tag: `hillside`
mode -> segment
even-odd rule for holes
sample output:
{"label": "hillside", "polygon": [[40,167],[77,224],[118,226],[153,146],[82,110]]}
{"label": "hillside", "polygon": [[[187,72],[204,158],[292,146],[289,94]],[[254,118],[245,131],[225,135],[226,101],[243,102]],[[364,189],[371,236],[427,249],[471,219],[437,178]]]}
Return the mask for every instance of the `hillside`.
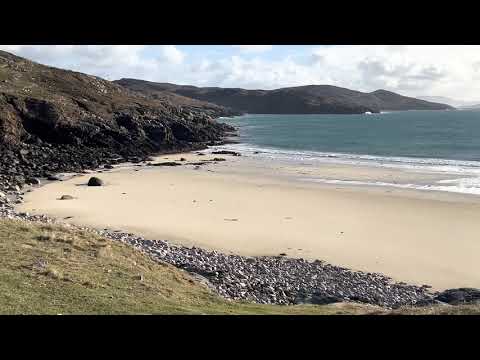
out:
{"label": "hillside", "polygon": [[265,114],[327,114],[331,113],[348,114],[371,112],[377,113],[386,110],[435,110],[454,109],[450,106],[407,97],[384,90],[378,90],[371,93],[366,93],[328,85],[312,85],[271,90],[248,90],[237,88],[200,87],[178,85],[165,83],[157,83],[132,79],[121,79],[114,82],[127,88],[147,95],[158,94],[165,92],[175,93],[184,96],[225,106],[241,112]]}
{"label": "hillside", "polygon": [[13,143],[21,141],[30,142],[40,140],[54,143],[81,144],[88,146],[123,146],[132,141],[154,148],[179,144],[183,141],[207,141],[218,138],[221,132],[221,126],[213,122],[212,118],[230,113],[218,105],[208,104],[178,96],[166,96],[159,98],[146,97],[128,90],[111,82],[86,74],[49,67],[0,51],[0,139],[5,142]]}
{"label": "hillside", "polygon": [[127,160],[133,157],[141,159],[154,152],[163,152],[205,147],[206,143],[221,141],[224,135],[234,128],[215,122],[214,118],[235,114],[230,109],[173,94],[164,94],[158,97],[146,96],[100,78],[76,72],[45,66],[0,50],[0,148],[2,155],[0,162],[0,190],[10,185],[21,185],[26,178],[48,176],[49,172],[64,171],[80,171],[85,168],[95,168],[101,164]]}
{"label": "hillside", "polygon": [[232,302],[220,298],[186,272],[167,264],[158,264],[129,246],[100,237],[87,232],[69,229],[54,225],[0,220],[0,314],[306,314],[365,313],[380,308],[355,304],[341,304],[341,306],[321,306],[305,305],[288,307]]}
{"label": "hillside", "polygon": [[447,305],[397,309],[393,311],[370,305],[347,303],[320,305],[297,305],[291,306],[265,305],[225,300],[216,295],[186,272],[167,264],[159,264],[129,246],[82,231],[55,225],[0,219],[0,314],[291,314],[317,314],[321,315],[332,314],[479,314],[478,305]]}

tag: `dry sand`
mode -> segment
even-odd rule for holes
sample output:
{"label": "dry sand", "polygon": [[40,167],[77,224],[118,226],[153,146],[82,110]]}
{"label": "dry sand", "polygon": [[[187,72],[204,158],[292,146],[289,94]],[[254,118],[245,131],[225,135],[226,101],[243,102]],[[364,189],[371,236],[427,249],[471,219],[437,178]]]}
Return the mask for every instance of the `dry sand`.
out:
{"label": "dry sand", "polygon": [[[480,207],[479,197],[414,191],[332,186],[299,181],[291,175],[309,171],[332,176],[343,172],[351,176],[379,176],[371,169],[343,166],[327,166],[320,168],[294,168],[283,165],[259,163],[246,158],[215,155],[226,158],[227,162],[205,165],[196,171],[192,165],[177,167],[138,167],[117,169],[99,174],[106,183],[103,187],[85,187],[90,175],[79,176],[67,181],[51,183],[25,195],[25,202],[17,210],[51,215],[61,218],[72,216],[67,222],[103,228],[124,230],[157,239],[247,255],[276,255],[285,252],[288,256],[324,260],[331,263],[359,270],[384,273],[399,281],[431,285],[437,290],[455,287],[480,287],[480,242],[478,238]],[[210,155],[181,154],[158,157],[163,161],[172,161],[183,157],[197,161],[214,158]],[[380,176],[402,178],[399,172],[384,170]],[[73,195],[75,200],[57,200],[61,195]]]}

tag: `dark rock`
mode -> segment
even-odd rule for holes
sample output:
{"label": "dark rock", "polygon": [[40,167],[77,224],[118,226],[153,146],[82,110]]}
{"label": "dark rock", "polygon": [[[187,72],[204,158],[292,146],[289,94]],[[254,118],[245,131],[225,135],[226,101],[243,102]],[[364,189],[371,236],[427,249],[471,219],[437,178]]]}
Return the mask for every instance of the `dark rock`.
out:
{"label": "dark rock", "polygon": [[212,154],[220,154],[236,156],[241,156],[241,154],[237,152],[233,151],[229,151],[224,150],[220,151],[213,151]]}
{"label": "dark rock", "polygon": [[214,158],[210,161],[218,161],[216,162],[226,161],[226,159],[222,158]]}
{"label": "dark rock", "polygon": [[456,289],[449,289],[442,292],[436,295],[434,299],[442,302],[454,305],[465,303],[474,303],[480,301],[480,290],[473,288],[460,288]]}
{"label": "dark rock", "polygon": [[58,199],[61,200],[70,200],[74,199],[74,197],[70,195],[63,195]]}
{"label": "dark rock", "polygon": [[90,186],[103,186],[104,184],[103,180],[100,179],[96,177],[91,177],[88,182],[87,185]]}
{"label": "dark rock", "polygon": [[154,163],[148,164],[151,166],[179,166],[183,164],[176,162],[162,162],[160,163]]}
{"label": "dark rock", "polygon": [[138,157],[134,157],[127,160],[132,163],[137,164],[141,162],[143,162],[141,161],[143,160]]}
{"label": "dark rock", "polygon": [[61,176],[57,175],[49,175],[48,177],[47,175],[47,180],[52,181],[61,181],[63,180]]}
{"label": "dark rock", "polygon": [[30,178],[26,180],[26,183],[32,185],[40,185],[41,183],[41,181],[39,179],[35,178]]}
{"label": "dark rock", "polygon": [[313,294],[311,298],[310,303],[312,304],[319,305],[323,305],[327,304],[336,303],[344,301],[342,298],[335,296],[327,295]]}

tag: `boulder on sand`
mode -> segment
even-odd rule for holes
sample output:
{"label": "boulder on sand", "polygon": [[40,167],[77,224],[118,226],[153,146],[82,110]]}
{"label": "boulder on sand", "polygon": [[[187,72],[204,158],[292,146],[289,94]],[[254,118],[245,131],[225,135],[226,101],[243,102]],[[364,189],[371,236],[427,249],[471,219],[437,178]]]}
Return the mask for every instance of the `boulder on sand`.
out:
{"label": "boulder on sand", "polygon": [[59,200],[70,200],[74,199],[74,197],[70,195],[62,195]]}
{"label": "boulder on sand", "polygon": [[62,177],[58,175],[48,175],[47,178],[47,180],[52,181],[62,181]]}
{"label": "boulder on sand", "polygon": [[221,151],[213,151],[212,154],[219,154],[228,155],[237,156],[241,156],[241,154],[237,152],[233,151],[227,151],[223,150]]}
{"label": "boulder on sand", "polygon": [[179,166],[183,164],[176,162],[162,162],[160,163],[151,163],[148,165],[153,166]]}
{"label": "boulder on sand", "polygon": [[90,186],[103,186],[104,184],[103,180],[100,179],[96,177],[91,177],[89,180],[87,185]]}

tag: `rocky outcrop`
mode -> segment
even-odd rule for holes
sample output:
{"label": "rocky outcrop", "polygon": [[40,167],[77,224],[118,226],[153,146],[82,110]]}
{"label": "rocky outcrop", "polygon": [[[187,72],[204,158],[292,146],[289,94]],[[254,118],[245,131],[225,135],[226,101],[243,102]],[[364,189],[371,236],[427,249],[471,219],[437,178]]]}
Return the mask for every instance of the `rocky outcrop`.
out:
{"label": "rocky outcrop", "polygon": [[237,111],[245,113],[268,114],[352,114],[369,112],[376,113],[385,110],[438,110],[453,109],[451,106],[403,96],[389,91],[379,90],[369,93],[365,93],[335,86],[325,85],[312,85],[284,88],[273,90],[248,90],[237,88],[200,87],[178,85],[166,83],[157,83],[133,79],[119,79],[116,83],[132,90],[147,94],[160,94],[164,92],[171,93],[228,107]]}
{"label": "rocky outcrop", "polygon": [[144,158],[149,154],[157,152],[169,152],[203,148],[208,144],[221,142],[224,136],[235,129],[215,121],[216,117],[233,115],[233,112],[220,106],[189,99],[174,95],[155,98],[131,91],[117,84],[93,76],[46,66],[0,51],[0,149],[2,156],[0,160],[0,184],[19,185],[27,178],[47,176],[53,172],[80,171],[86,168],[95,168],[102,164],[110,164],[122,161],[127,161],[133,157]]}
{"label": "rocky outcrop", "polygon": [[103,186],[104,184],[103,180],[102,180],[97,177],[91,177],[88,182],[87,185],[88,186]]}
{"label": "rocky outcrop", "polygon": [[460,288],[456,289],[448,289],[436,295],[435,300],[453,305],[465,304],[476,303],[480,303],[480,290],[473,288]]}

